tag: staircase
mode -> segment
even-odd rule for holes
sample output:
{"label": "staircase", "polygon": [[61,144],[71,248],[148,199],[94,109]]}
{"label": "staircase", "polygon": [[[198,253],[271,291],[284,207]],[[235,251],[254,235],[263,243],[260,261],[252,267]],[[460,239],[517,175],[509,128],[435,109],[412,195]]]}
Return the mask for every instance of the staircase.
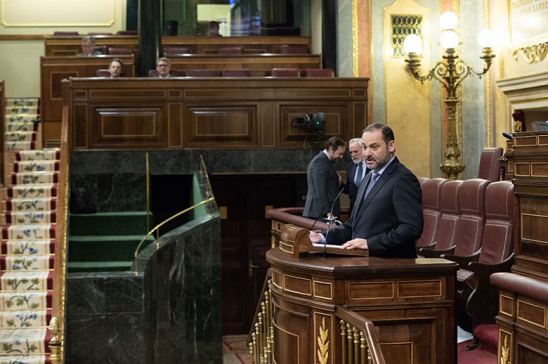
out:
{"label": "staircase", "polygon": [[0,275],[0,364],[20,364],[49,363],[48,343],[50,338],[48,325],[51,318],[54,259],[57,198],[57,188],[60,153],[58,149],[41,149],[38,119],[38,99],[7,99],[6,111],[4,165],[4,186],[0,192],[1,197],[0,218],[1,230]]}
{"label": "staircase", "polygon": [[[108,212],[79,214],[71,213],[70,218],[69,259],[68,268],[69,272],[118,271],[129,271],[133,263],[134,253],[139,243],[147,233],[147,213],[138,211],[129,211],[125,212]],[[146,246],[153,241],[153,237],[147,237]]]}

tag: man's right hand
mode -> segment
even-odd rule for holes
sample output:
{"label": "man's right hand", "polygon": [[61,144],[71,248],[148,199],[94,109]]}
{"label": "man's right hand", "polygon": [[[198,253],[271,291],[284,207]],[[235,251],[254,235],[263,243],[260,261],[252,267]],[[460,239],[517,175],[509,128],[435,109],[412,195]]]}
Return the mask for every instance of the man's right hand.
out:
{"label": "man's right hand", "polygon": [[311,242],[317,244],[322,242],[322,234],[315,231],[310,231],[309,233],[309,237]]}

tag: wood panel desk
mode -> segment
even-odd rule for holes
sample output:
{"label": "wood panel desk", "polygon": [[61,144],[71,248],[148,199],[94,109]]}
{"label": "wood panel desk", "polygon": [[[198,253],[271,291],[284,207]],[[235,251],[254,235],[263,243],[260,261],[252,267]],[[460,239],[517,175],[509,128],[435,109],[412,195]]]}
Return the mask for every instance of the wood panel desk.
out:
{"label": "wood panel desk", "polygon": [[174,47],[177,46],[190,47],[191,53],[198,54],[216,53],[217,47],[236,46],[241,46],[244,53],[281,53],[281,47],[284,45],[307,46],[310,50],[311,44],[311,37],[305,36],[264,36],[220,37],[194,36],[164,36],[161,41],[163,47],[170,46]]}
{"label": "wood panel desk", "polygon": [[[59,141],[61,127],[62,91],[61,80],[73,77],[96,77],[96,73],[98,69],[108,68],[113,56],[107,56],[82,57],[74,56],[66,56],[50,57],[46,56],[41,58],[40,66],[41,68],[41,113],[44,137],[47,146],[49,140],[54,141]],[[134,55],[117,57],[124,61],[124,74],[131,76],[135,75],[135,68]]]}
{"label": "wood panel desk", "polygon": [[[188,47],[192,53],[197,54],[216,53],[217,48],[223,46],[241,46],[244,53],[281,53],[281,49],[282,45],[288,45],[307,46],[310,50],[311,42],[311,38],[302,36],[257,36],[235,37],[179,36],[163,36],[161,42],[163,46],[180,47]],[[81,39],[86,35],[80,35],[76,36],[46,36],[44,43],[46,56],[75,56],[81,52]],[[96,46],[118,47],[129,48],[133,49],[135,54],[138,54],[138,36],[124,35],[95,35]]]}
{"label": "wood panel desk", "polygon": [[456,362],[455,281],[457,267],[455,263],[441,259],[392,259],[312,255],[296,258],[283,252],[277,247],[267,252],[266,258],[272,267],[274,344],[274,363],[320,363],[317,355],[321,332],[324,342],[328,342],[328,363],[336,363],[341,356],[341,342],[335,310],[337,306],[342,306],[367,318],[373,322],[377,331],[382,351],[387,363],[409,364],[416,363],[426,364],[431,363],[450,364]]}
{"label": "wood panel desk", "polygon": [[509,171],[514,177],[514,190],[517,197],[519,206],[514,250],[516,257],[510,273],[496,273],[490,276],[491,283],[499,288],[499,314],[496,319],[499,326],[498,347],[498,363],[527,364],[548,363],[548,206],[548,136],[547,132],[524,132],[514,134],[510,147],[511,153],[504,154],[508,161]]}
{"label": "wood panel desk", "polygon": [[220,71],[226,69],[249,69],[252,76],[261,77],[267,75],[270,70],[275,67],[304,69],[311,68],[321,68],[321,56],[308,54],[295,55],[275,54],[233,54],[229,55],[215,54],[189,54],[184,56],[170,57],[172,69],[177,70],[198,69],[207,69]]}
{"label": "wood panel desk", "polygon": [[292,127],[292,120],[304,114],[322,112],[326,114],[325,136],[340,135],[346,139],[360,134],[367,122],[367,78],[186,78],[161,78],[88,79],[74,78],[66,83],[65,102],[70,105],[70,118],[73,125],[73,148],[81,150],[90,149],[200,149],[288,149],[310,147],[315,140],[315,136],[309,132]]}
{"label": "wood panel desk", "polygon": [[[82,50],[81,45],[81,40],[85,35],[80,36],[46,36],[44,41],[45,51],[45,56],[75,56],[81,53]],[[135,54],[138,54],[138,36],[116,35],[97,35],[91,36],[96,42],[96,46],[131,48]]]}

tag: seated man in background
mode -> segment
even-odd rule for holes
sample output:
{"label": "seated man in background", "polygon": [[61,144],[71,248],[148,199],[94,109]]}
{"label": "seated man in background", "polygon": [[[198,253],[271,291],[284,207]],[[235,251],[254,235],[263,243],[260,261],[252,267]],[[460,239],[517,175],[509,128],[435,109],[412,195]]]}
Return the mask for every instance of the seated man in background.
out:
{"label": "seated man in background", "polygon": [[109,66],[110,77],[113,78],[121,77],[120,76],[123,70],[123,64],[122,60],[118,58],[114,58],[111,62]]}
{"label": "seated man in background", "polygon": [[216,21],[210,21],[208,25],[208,30],[207,35],[213,37],[222,37],[222,36],[219,31],[220,31],[220,24]]}
{"label": "seated man in background", "polygon": [[338,198],[341,191],[341,178],[333,165],[335,161],[343,157],[346,149],[346,142],[337,135],[328,139],[325,149],[319,152],[310,162],[307,169],[307,193],[303,216],[317,220],[321,218],[329,218],[333,215],[338,217],[340,212],[340,203]]}
{"label": "seated man in background", "polygon": [[398,258],[416,258],[415,241],[420,237],[423,227],[422,204],[422,194],[420,185],[416,176],[401,163],[395,155],[396,148],[393,131],[389,126],[379,123],[368,125],[362,136],[363,152],[366,165],[371,171],[359,187],[354,207],[348,221],[343,224],[329,230],[326,236],[314,231],[310,231],[310,240],[314,243],[328,242],[327,244],[341,245],[345,249],[368,249],[370,256]]}
{"label": "seated man in background", "polygon": [[101,55],[103,54],[99,51],[94,48],[96,44],[94,38],[87,36],[83,38],[82,38],[81,42],[82,52],[78,55],[83,56],[94,56]]}
{"label": "seated man in background", "polygon": [[157,60],[156,65],[157,77],[160,78],[166,78],[170,77],[170,63],[169,59],[165,57],[162,57]]}

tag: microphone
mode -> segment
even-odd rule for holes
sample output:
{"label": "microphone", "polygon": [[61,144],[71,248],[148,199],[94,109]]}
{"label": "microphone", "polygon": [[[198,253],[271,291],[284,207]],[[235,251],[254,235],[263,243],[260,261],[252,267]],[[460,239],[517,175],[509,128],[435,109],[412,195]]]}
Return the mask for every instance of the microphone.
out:
{"label": "microphone", "polygon": [[332,202],[331,209],[327,219],[327,229],[325,237],[324,248],[324,256],[327,255],[327,240],[329,232],[333,223],[337,224],[341,224],[342,223],[338,220],[336,218],[333,214],[334,206],[336,202],[339,198],[345,187],[343,184],[342,186]]}

